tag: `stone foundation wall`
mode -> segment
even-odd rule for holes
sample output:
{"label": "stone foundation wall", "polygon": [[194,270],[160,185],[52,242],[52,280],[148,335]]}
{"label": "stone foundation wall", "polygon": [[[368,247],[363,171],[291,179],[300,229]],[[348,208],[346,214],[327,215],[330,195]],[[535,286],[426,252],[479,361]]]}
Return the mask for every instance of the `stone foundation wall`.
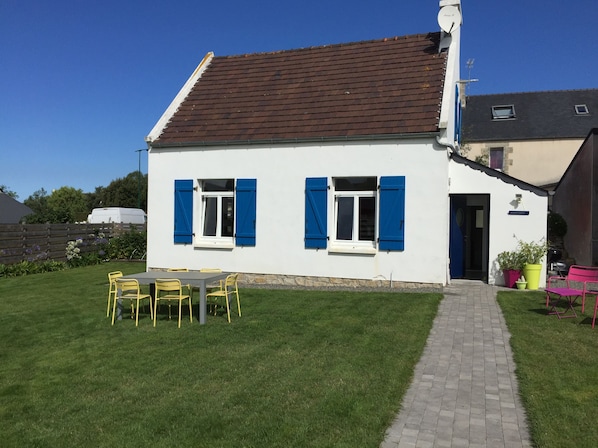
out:
{"label": "stone foundation wall", "polygon": [[377,280],[355,279],[331,277],[300,276],[296,276],[269,274],[250,274],[246,273],[239,276],[239,283],[244,286],[251,287],[273,287],[335,289],[377,289],[386,290],[390,289],[395,290],[419,290],[442,290],[442,284],[436,284],[392,281],[386,280]]}
{"label": "stone foundation wall", "polygon": [[[266,274],[239,273],[238,283],[240,287],[271,288],[304,289],[326,289],[349,290],[372,290],[424,292],[442,292],[443,288],[443,284],[393,281],[385,280],[376,280],[356,279],[332,277],[298,276]],[[160,268],[149,268],[156,271],[167,270]]]}

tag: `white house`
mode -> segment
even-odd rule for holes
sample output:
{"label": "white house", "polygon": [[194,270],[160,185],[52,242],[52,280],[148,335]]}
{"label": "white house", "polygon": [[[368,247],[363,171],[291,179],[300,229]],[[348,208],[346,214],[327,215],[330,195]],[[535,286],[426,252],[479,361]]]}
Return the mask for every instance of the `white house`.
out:
{"label": "white house", "polygon": [[[441,0],[439,22],[445,31],[368,41],[276,52],[224,57],[206,56],[148,135],[148,269],[216,267],[242,273],[245,282],[317,285],[348,284],[407,286],[424,284],[445,285],[452,278],[483,278],[494,284],[496,276],[495,261],[498,252],[514,248],[518,238],[536,240],[545,236],[546,194],[506,176],[499,177],[466,163],[458,155],[461,110],[459,72],[460,0]],[[527,214],[508,215],[517,194],[523,195]],[[460,223],[461,236],[451,238],[451,222]]]}

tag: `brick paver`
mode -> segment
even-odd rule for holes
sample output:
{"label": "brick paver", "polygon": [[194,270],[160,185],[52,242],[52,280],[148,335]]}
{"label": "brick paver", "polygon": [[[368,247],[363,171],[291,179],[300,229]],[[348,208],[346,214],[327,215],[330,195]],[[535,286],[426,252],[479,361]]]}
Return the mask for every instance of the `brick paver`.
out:
{"label": "brick paver", "polygon": [[510,335],[496,300],[497,288],[476,281],[455,281],[444,289],[444,296],[423,354],[415,369],[413,381],[404,398],[401,410],[388,430],[380,448],[469,447],[491,447],[526,448],[532,446],[530,439],[525,413],[519,398],[513,358],[509,343]]}

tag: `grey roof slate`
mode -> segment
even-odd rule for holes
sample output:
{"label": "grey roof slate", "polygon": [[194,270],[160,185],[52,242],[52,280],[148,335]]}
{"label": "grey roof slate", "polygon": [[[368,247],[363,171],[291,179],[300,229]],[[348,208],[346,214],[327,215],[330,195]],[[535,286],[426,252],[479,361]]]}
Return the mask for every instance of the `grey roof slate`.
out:
{"label": "grey roof slate", "polygon": [[[591,129],[598,126],[598,89],[547,91],[468,96],[466,107],[463,112],[463,138],[464,142],[529,140],[548,139],[585,138]],[[492,106],[513,105],[517,116],[513,119],[505,119],[497,120],[492,118]],[[590,112],[586,115],[576,115],[575,106],[585,104]]]}
{"label": "grey roof slate", "polygon": [[33,210],[1,191],[0,192],[0,223],[5,224],[17,224],[23,216],[33,213]]}

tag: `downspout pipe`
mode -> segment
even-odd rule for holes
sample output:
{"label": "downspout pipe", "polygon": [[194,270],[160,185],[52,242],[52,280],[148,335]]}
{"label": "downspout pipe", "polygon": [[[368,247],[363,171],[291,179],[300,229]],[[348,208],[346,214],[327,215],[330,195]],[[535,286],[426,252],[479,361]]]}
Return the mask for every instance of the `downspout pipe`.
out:
{"label": "downspout pipe", "polygon": [[436,140],[439,145],[444,146],[452,152],[459,154],[459,151],[454,144],[446,140],[443,140],[440,135],[436,136]]}
{"label": "downspout pipe", "polygon": [[[447,221],[447,236],[448,234],[446,252],[447,256],[446,273],[446,284],[449,285],[451,284],[450,268],[450,257],[448,256],[450,252],[450,175],[448,179],[447,192],[447,207],[449,215],[449,219]],[[447,148],[448,162],[450,164],[451,153],[457,153],[458,155],[458,151],[454,144],[442,139],[440,136],[436,136],[436,140],[438,144]]]}

